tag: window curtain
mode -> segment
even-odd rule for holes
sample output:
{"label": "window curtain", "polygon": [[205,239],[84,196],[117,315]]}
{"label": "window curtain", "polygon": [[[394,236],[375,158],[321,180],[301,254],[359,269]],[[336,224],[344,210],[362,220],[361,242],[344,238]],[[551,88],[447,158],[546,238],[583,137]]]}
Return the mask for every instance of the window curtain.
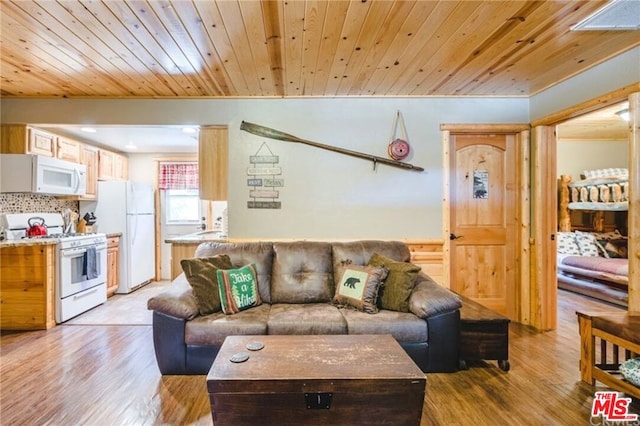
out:
{"label": "window curtain", "polygon": [[194,162],[181,162],[179,163],[160,163],[159,172],[159,189],[163,190],[184,189],[199,189],[199,182],[198,163]]}

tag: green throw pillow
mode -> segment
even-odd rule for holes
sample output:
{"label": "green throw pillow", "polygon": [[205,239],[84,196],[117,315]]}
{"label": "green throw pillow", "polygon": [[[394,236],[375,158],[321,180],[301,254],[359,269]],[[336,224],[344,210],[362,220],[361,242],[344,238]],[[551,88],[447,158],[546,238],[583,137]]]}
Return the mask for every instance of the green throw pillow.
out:
{"label": "green throw pillow", "polygon": [[196,300],[200,315],[207,315],[221,310],[221,305],[219,295],[218,284],[216,272],[220,269],[227,269],[234,268],[228,255],[219,255],[210,257],[182,259],[180,263],[187,279],[192,288]]}
{"label": "green throw pillow", "polygon": [[234,314],[252,307],[262,304],[261,298],[258,290],[257,273],[254,263],[237,269],[219,270],[217,272],[220,299],[222,309],[225,314]]}
{"label": "green throw pillow", "polygon": [[336,288],[336,292],[333,300],[336,305],[351,307],[367,313],[374,314],[378,312],[377,304],[378,292],[388,272],[385,267],[359,266],[348,264],[342,264],[341,279]]}
{"label": "green throw pillow", "polygon": [[410,263],[394,261],[375,252],[369,261],[369,265],[376,266],[384,266],[390,271],[380,292],[380,307],[384,309],[402,312],[409,312],[409,298],[414,287],[416,279],[421,269],[419,266]]}

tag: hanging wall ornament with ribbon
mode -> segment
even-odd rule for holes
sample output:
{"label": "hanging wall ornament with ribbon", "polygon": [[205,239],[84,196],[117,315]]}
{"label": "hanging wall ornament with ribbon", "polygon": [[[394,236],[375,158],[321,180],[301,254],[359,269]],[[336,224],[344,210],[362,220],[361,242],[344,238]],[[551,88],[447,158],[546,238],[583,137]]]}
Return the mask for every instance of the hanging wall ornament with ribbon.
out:
{"label": "hanging wall ornament with ribbon", "polygon": [[[392,129],[392,133],[390,138],[390,142],[388,146],[388,155],[395,160],[403,160],[409,155],[410,151],[410,145],[409,145],[403,118],[398,110],[395,116]],[[396,137],[398,126],[400,126],[401,138]]]}

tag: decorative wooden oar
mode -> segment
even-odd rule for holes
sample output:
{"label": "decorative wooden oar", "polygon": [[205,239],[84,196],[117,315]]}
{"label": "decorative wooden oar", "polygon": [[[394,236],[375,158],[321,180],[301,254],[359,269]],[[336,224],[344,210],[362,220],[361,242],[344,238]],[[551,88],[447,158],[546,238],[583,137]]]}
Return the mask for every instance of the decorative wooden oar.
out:
{"label": "decorative wooden oar", "polygon": [[375,169],[377,162],[391,166],[409,170],[420,171],[424,171],[424,168],[410,164],[360,152],[303,139],[274,129],[244,121],[242,121],[240,129],[256,135],[282,141],[302,143],[308,145],[355,157],[366,159],[372,161]]}

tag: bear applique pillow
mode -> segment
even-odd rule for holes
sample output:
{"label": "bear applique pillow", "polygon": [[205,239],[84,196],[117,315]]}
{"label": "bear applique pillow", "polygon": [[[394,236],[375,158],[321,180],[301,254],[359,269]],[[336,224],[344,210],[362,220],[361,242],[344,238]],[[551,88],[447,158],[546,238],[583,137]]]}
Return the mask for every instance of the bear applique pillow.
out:
{"label": "bear applique pillow", "polygon": [[350,307],[367,313],[374,314],[378,312],[377,302],[378,292],[388,273],[388,269],[383,266],[378,267],[372,266],[358,266],[345,262],[341,267],[341,278],[337,284],[335,295],[333,301],[337,306]]}

